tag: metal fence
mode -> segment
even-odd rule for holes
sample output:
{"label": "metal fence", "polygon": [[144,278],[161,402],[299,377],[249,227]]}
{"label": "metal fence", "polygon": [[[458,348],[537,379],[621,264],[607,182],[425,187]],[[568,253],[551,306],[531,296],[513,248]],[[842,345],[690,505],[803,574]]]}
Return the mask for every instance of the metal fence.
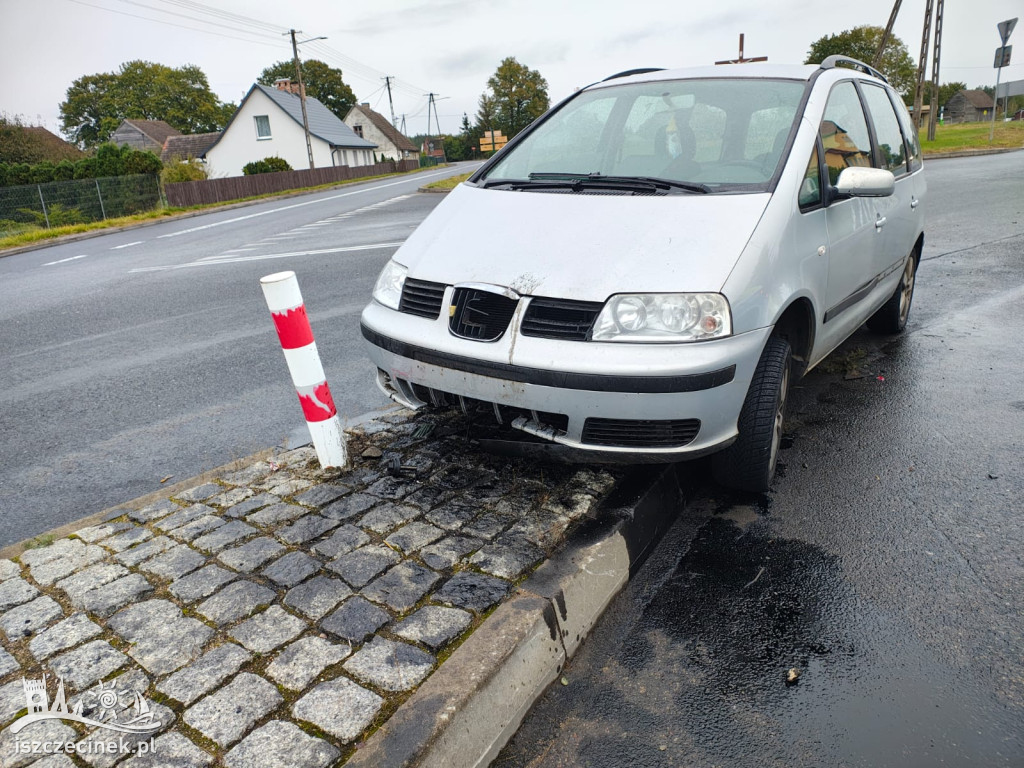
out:
{"label": "metal fence", "polygon": [[37,229],[49,229],[65,225],[85,223],[135,214],[157,208],[162,203],[157,175],[132,175],[91,179],[87,179],[10,187],[0,187],[0,236],[7,236]]}

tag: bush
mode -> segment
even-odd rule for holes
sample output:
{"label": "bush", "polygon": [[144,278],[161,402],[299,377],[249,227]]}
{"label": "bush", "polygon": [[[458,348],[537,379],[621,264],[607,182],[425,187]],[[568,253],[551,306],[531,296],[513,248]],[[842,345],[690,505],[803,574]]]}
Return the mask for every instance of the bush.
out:
{"label": "bush", "polygon": [[150,174],[159,174],[163,168],[163,164],[157,156],[151,151],[144,151],[126,148],[128,152],[122,151],[122,156],[124,173],[129,175]]}
{"label": "bush", "polygon": [[39,227],[45,227],[48,219],[50,228],[76,224],[86,223],[87,219],[78,208],[66,208],[58,203],[53,203],[48,207],[46,212],[29,209],[19,209],[19,213],[31,218],[34,224]]}
{"label": "bush", "polygon": [[48,183],[54,181],[55,167],[50,161],[44,161],[31,166],[30,174],[32,183],[39,184]]}
{"label": "bush", "polygon": [[99,175],[97,172],[97,161],[95,157],[88,157],[76,162],[74,169],[74,179],[86,179],[95,178]]}
{"label": "bush", "polygon": [[8,166],[8,182],[10,186],[15,186],[31,184],[31,166],[26,163],[15,163]]}
{"label": "bush", "polygon": [[54,173],[54,181],[66,181],[74,179],[75,164],[67,159],[63,159],[55,166]]}
{"label": "bush", "polygon": [[276,156],[272,156],[261,160],[250,162],[243,167],[243,175],[254,175],[264,173],[270,173],[293,170],[286,160]]}
{"label": "bush", "polygon": [[160,174],[161,180],[164,184],[201,180],[205,180],[208,176],[206,169],[202,162],[194,158],[189,158],[187,161],[175,162],[165,166]]}

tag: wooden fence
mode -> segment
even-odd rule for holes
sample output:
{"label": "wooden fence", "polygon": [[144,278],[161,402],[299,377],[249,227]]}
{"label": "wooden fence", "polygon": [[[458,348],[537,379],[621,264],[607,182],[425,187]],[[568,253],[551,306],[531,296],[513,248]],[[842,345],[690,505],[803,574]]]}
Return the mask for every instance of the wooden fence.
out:
{"label": "wooden fence", "polygon": [[174,208],[225,202],[262,195],[335,183],[348,180],[415,170],[419,168],[418,158],[398,161],[385,161],[366,166],[351,167],[345,166],[281,172],[166,184],[164,188],[168,204]]}

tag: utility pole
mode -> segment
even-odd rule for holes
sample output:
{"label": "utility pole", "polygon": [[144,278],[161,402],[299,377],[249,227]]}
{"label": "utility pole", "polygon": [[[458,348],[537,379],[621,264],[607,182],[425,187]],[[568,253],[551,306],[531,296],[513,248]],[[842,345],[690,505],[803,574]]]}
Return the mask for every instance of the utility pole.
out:
{"label": "utility pole", "polygon": [[[302,117],[308,156],[309,168],[310,170],[314,169],[314,163],[306,104],[306,94],[302,78],[301,67],[298,52],[296,37],[296,30],[292,29],[287,33],[283,33],[290,35],[293,49],[293,60],[297,79],[299,87],[299,93]],[[326,37],[321,36],[301,42],[310,42],[314,40],[327,39]]]}
{"label": "utility pole", "polygon": [[296,30],[291,29],[289,33],[291,38],[293,53],[293,60],[297,79],[299,87],[299,93],[305,138],[308,156],[309,170],[314,169],[314,163],[306,105],[304,84],[302,80],[301,67],[297,49],[296,34]]}
{"label": "utility pole", "polygon": [[437,128],[438,136],[441,142],[441,149],[443,162],[447,162],[443,146],[443,139],[440,128],[436,105],[436,101],[447,97],[440,97],[436,94],[432,92],[428,94],[428,115],[427,138],[428,152],[430,147],[431,129],[430,121],[431,109],[433,109],[435,124]]}
{"label": "utility pole", "polygon": [[937,0],[935,19],[931,89],[931,108],[929,116],[927,139],[934,142],[937,118],[939,110],[939,76],[943,10],[944,0]]}
{"label": "utility pole", "polygon": [[397,127],[392,97],[391,86],[391,82],[392,76],[386,76],[382,79],[385,79],[389,101],[392,127],[393,126]]}
{"label": "utility pole", "polygon": [[902,0],[895,0],[893,8],[878,48],[870,65],[876,70],[880,70],[884,50],[890,37],[901,5]]}
{"label": "utility pole", "polygon": [[933,0],[927,0],[917,75],[913,114],[915,129],[919,131],[921,127],[921,113],[923,106],[923,90],[927,60],[928,47],[930,41],[931,23],[933,12]]}
{"label": "utility pole", "polygon": [[737,64],[757,62],[764,62],[768,60],[767,56],[748,58],[744,58],[744,35],[742,32],[739,36],[739,55],[737,59],[719,61],[715,62],[716,65],[731,64]]}

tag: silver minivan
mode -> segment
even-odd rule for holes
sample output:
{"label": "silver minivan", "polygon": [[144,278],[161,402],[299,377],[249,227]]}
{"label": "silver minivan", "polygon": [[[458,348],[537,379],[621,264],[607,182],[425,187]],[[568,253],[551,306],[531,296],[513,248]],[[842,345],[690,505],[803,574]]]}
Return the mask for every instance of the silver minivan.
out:
{"label": "silver minivan", "polygon": [[582,89],[545,114],[445,198],[385,265],[360,322],[382,391],[410,409],[431,405],[485,410],[516,429],[579,451],[601,452],[623,461],[675,461],[711,454],[716,479],[734,488],[763,492],[774,475],[789,387],[863,324],[881,333],[899,333],[907,322],[922,245],[926,193],[919,143],[904,104],[882,75],[861,62],[833,56],[818,66],[739,65],[693,69],[631,71]]}

